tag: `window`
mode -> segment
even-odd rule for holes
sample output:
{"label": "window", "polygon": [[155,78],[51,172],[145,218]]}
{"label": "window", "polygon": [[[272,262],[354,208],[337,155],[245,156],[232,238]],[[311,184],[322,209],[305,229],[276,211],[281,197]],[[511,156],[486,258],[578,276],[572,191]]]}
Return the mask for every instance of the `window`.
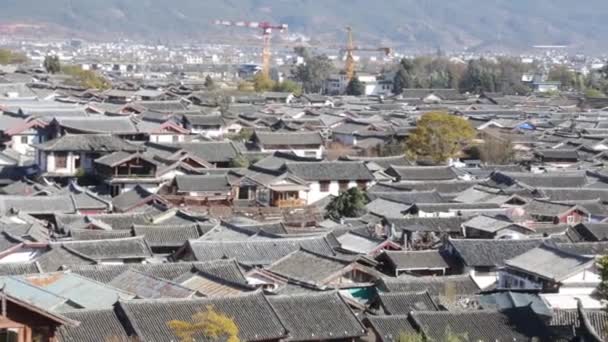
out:
{"label": "window", "polygon": [[321,181],[320,184],[320,191],[323,192],[329,192],[330,185],[330,181]]}
{"label": "window", "polygon": [[175,143],[179,142],[179,137],[176,135],[172,135],[172,142]]}
{"label": "window", "polygon": [[573,224],[575,219],[576,218],[572,215],[568,215],[570,216],[567,216],[567,223],[569,224]]}
{"label": "window", "polygon": [[357,187],[361,190],[366,190],[367,186],[367,182],[365,181],[357,181]]}
{"label": "window", "polygon": [[349,181],[339,181],[339,188],[340,192],[344,192],[348,190],[348,187]]}
{"label": "window", "polygon": [[54,158],[55,156],[55,168],[67,168],[67,153],[65,152],[58,152],[60,153],[55,153]]}
{"label": "window", "polygon": [[23,144],[28,144],[28,136],[21,136],[20,138],[20,142]]}

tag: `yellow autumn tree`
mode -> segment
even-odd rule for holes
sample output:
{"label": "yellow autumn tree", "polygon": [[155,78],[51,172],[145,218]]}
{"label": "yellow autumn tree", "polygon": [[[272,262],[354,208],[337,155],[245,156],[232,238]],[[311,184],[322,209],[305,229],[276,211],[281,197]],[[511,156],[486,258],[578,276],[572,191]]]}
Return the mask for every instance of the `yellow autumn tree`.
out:
{"label": "yellow autumn tree", "polygon": [[461,150],[463,146],[471,141],[475,136],[475,131],[468,121],[460,117],[443,112],[431,112],[423,115],[418,121],[416,127],[409,136],[407,143],[407,153],[415,157],[427,157],[438,163],[444,162],[448,159],[456,156]]}
{"label": "yellow autumn tree", "polygon": [[260,73],[256,74],[253,80],[255,92],[261,92],[273,90],[275,86],[275,82],[268,76],[260,72]]}
{"label": "yellow autumn tree", "polygon": [[208,306],[206,311],[198,313],[192,316],[192,322],[173,320],[167,323],[178,338],[183,342],[189,342],[194,341],[194,336],[200,334],[212,339],[216,339],[220,337],[226,337],[226,342],[241,342],[238,336],[239,330],[233,319],[225,315],[214,310],[213,306]]}

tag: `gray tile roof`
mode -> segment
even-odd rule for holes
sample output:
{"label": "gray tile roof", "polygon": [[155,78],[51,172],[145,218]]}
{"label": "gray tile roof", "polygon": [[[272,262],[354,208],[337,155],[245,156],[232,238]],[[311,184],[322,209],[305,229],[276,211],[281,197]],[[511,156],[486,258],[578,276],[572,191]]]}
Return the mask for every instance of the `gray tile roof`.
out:
{"label": "gray tile roof", "polygon": [[128,230],[106,230],[84,229],[71,229],[70,232],[70,237],[74,240],[91,240],[114,239],[132,237],[133,235],[132,231]]}
{"label": "gray tile roof", "polygon": [[303,248],[318,253],[328,255],[333,255],[333,251],[332,246],[325,236],[320,236],[316,237],[290,238],[263,240],[229,241],[204,241],[190,240],[187,245],[191,250],[195,259],[199,261],[211,261],[226,258],[233,258],[241,263],[251,265],[268,265],[292,252]]}
{"label": "gray tile roof", "polygon": [[140,298],[149,299],[172,298],[191,298],[196,292],[171,281],[156,277],[133,269],[129,269],[116,277],[109,283],[109,285],[137,295]]}
{"label": "gray tile roof", "polygon": [[386,315],[406,315],[413,311],[439,311],[439,308],[431,296],[427,291],[421,291],[419,292],[398,292],[380,293],[379,296],[380,304],[383,310]]}
{"label": "gray tile roof", "polygon": [[388,169],[392,165],[398,166],[402,166],[411,165],[411,162],[403,154],[398,156],[380,157],[366,157],[350,156],[346,156],[341,158],[342,160],[351,161],[363,161],[369,164],[375,164],[379,166],[384,169]]}
{"label": "gray tile roof", "polygon": [[232,188],[228,181],[228,178],[224,175],[181,175],[175,177],[175,180],[178,192],[223,192],[221,193],[229,192]]}
{"label": "gray tile roof", "polygon": [[464,264],[470,267],[494,267],[504,265],[505,261],[527,252],[537,247],[542,244],[543,240],[537,239],[515,240],[498,240],[476,239],[450,239],[448,243],[453,250],[460,258]]}
{"label": "gray tile roof", "polygon": [[602,241],[600,242],[592,242],[560,243],[556,243],[556,246],[562,250],[572,253],[581,255],[590,256],[599,256],[608,255],[608,241]]}
{"label": "gray tile roof", "polygon": [[435,250],[429,250],[425,251],[385,251],[384,255],[397,271],[406,271],[432,269],[449,269],[449,265],[439,251]]}
{"label": "gray tile roof", "polygon": [[397,177],[399,181],[437,181],[454,180],[458,179],[458,175],[452,167],[446,166],[391,166],[387,171],[388,174],[392,176]]}
{"label": "gray tile roof", "polygon": [[81,323],[75,327],[62,326],[58,329],[57,336],[58,340],[62,342],[88,342],[111,341],[128,341],[128,332],[121,320],[113,309],[107,309],[103,310],[79,310],[63,313],[63,315]]}
{"label": "gray tile roof", "polygon": [[56,243],[68,248],[88,257],[96,260],[121,259],[134,259],[147,258],[152,256],[152,253],[144,238],[145,237],[133,237],[129,238],[98,240],[76,241],[67,241]]}
{"label": "gray tile roof", "polygon": [[479,215],[474,217],[467,221],[462,224],[466,228],[470,228],[490,233],[494,233],[500,230],[511,227],[516,225],[515,223],[504,219],[500,219],[483,215]]}
{"label": "gray tile roof", "polygon": [[359,180],[364,181],[370,181],[374,179],[373,175],[365,165],[363,162],[324,162],[312,163],[308,162],[304,163],[290,162],[286,163],[286,167],[287,171],[304,180],[309,181],[333,181],[344,180],[355,181]]}
{"label": "gray tile roof", "polygon": [[184,150],[199,158],[211,163],[224,162],[229,162],[233,159],[238,156],[239,152],[231,142],[203,142],[199,143],[186,143],[174,144],[168,145],[171,147]]}
{"label": "gray tile roof", "polygon": [[379,282],[378,286],[381,290],[389,292],[416,292],[427,291],[432,297],[443,296],[449,289],[455,295],[469,295],[478,293],[481,290],[469,275],[457,275],[453,276],[431,277],[418,277],[404,276],[396,278],[382,278]]}
{"label": "gray tile roof", "polygon": [[71,130],[82,132],[91,133],[126,134],[135,134],[139,133],[137,127],[130,117],[107,117],[102,117],[71,118],[63,117],[56,117],[55,119],[61,127]]}
{"label": "gray tile roof", "polygon": [[307,282],[322,284],[328,280],[332,275],[333,277],[352,262],[333,257],[314,253],[303,250],[298,250],[278,260],[267,267],[266,269],[274,273],[290,278]]}
{"label": "gray tile roof", "polygon": [[[550,217],[557,216],[564,214],[570,210],[575,208],[577,204],[568,204],[564,203],[550,202],[542,200],[535,200],[537,199],[531,201],[523,207],[526,214],[536,216],[546,216]],[[577,207],[586,212],[586,210],[581,206]]]}
{"label": "gray tile roof", "polygon": [[201,236],[201,227],[197,224],[189,224],[191,225],[172,226],[166,226],[134,225],[133,230],[135,236],[142,236],[150,247],[178,247],[184,245],[186,241],[190,240],[197,239]]}
{"label": "gray tile roof", "polygon": [[411,205],[384,199],[385,198],[377,198],[366,204],[365,209],[370,213],[382,217],[393,218],[400,218],[404,216],[403,212],[409,209]]}
{"label": "gray tile roof", "polygon": [[112,202],[114,209],[123,212],[140,203],[150,196],[152,195],[152,193],[138,184],[132,189],[112,198]]}
{"label": "gray tile roof", "polygon": [[459,335],[465,333],[470,341],[528,341],[535,337],[543,341],[550,341],[550,333],[538,316],[530,308],[524,308],[500,312],[496,311],[474,311],[452,312],[429,312],[413,311],[410,316],[428,339],[443,340],[449,327],[453,333]]}
{"label": "gray tile roof", "polygon": [[[193,315],[206,311],[209,306],[213,307],[215,311],[231,317],[239,329],[239,339],[245,341],[253,341],[276,340],[281,339],[287,336],[287,332],[278,316],[265,297],[260,292],[245,294],[235,297],[228,297],[208,299],[202,299],[142,300],[126,302],[120,302],[118,309],[124,313],[123,319],[126,319],[133,328],[139,338],[145,341],[177,341],[178,338],[166,324],[172,320],[191,321]],[[214,341],[214,339],[199,335],[193,336],[197,341],[206,342]]]}
{"label": "gray tile roof", "polygon": [[323,138],[319,132],[301,132],[279,133],[256,131],[255,136],[260,144],[264,146],[272,146],[276,145],[296,147],[302,145],[316,145],[318,146],[323,145]]}
{"label": "gray tile roof", "polygon": [[395,316],[374,316],[367,318],[370,324],[372,329],[376,332],[379,337],[379,341],[384,342],[399,342],[401,335],[405,334],[408,335],[417,335],[418,331],[413,327],[408,315],[397,315]]}
{"label": "gray tile roof", "polygon": [[224,120],[221,115],[184,115],[184,120],[194,126],[224,126]]}
{"label": "gray tile roof", "polygon": [[59,270],[59,268],[63,266],[84,265],[90,265],[95,263],[95,260],[76,251],[71,249],[60,246],[61,245],[51,244],[50,249],[38,257],[35,260],[43,272],[53,272]]}
{"label": "gray tile roof", "polygon": [[444,203],[447,201],[436,191],[401,191],[375,192],[368,191],[367,196],[372,200],[379,198],[391,201],[408,204],[421,203]]}
{"label": "gray tile roof", "polygon": [[34,146],[36,148],[43,151],[79,151],[102,152],[128,151],[132,152],[136,151],[140,148],[117,137],[109,134],[80,134],[76,135],[68,134],[57,138]]}
{"label": "gray tile roof", "polygon": [[116,277],[129,269],[133,269],[149,275],[167,280],[173,280],[187,273],[191,273],[197,270],[208,273],[221,278],[225,278],[231,281],[239,283],[246,284],[245,279],[234,260],[219,260],[211,262],[192,262],[149,264],[117,264],[113,265],[109,264],[91,265],[72,265],[66,268],[85,277],[104,283],[108,283]]}
{"label": "gray tile roof", "polygon": [[58,196],[0,196],[0,213],[5,215],[15,211],[32,214],[66,214],[75,213],[76,209],[74,203],[69,195],[60,195]]}
{"label": "gray tile roof", "polygon": [[66,232],[70,230],[70,228],[82,226],[88,222],[88,218],[94,219],[102,222],[108,225],[115,230],[130,230],[133,225],[139,224],[143,225],[150,224],[155,215],[154,213],[146,212],[136,212],[138,213],[110,214],[96,214],[92,215],[72,214],[56,214],[55,219],[58,229]]}
{"label": "gray tile roof", "polygon": [[33,262],[27,263],[18,262],[14,263],[0,263],[0,276],[15,275],[19,275],[39,273],[41,272],[39,265]]}
{"label": "gray tile roof", "polygon": [[570,172],[555,172],[539,174],[536,174],[524,172],[496,172],[491,176],[492,180],[500,184],[512,185],[515,181],[534,188],[540,187],[563,188],[576,188],[583,187],[589,182],[584,171],[572,171]]}
{"label": "gray tile roof", "polygon": [[379,183],[370,188],[369,191],[374,192],[386,192],[393,191],[397,192],[410,191],[436,191],[440,194],[454,194],[459,193],[477,184],[477,181],[427,181],[423,182],[415,181],[410,181],[408,182],[384,183]]}
{"label": "gray tile roof", "polygon": [[589,266],[594,262],[594,258],[590,257],[586,257],[561,250],[561,249],[543,243],[542,245],[520,255],[505,261],[506,268],[511,268],[537,276],[541,278],[557,282],[571,276]]}
{"label": "gray tile roof", "polygon": [[424,231],[447,232],[461,232],[461,224],[466,221],[466,218],[460,217],[410,217],[408,218],[385,218],[389,225],[393,225],[397,231]]}
{"label": "gray tile roof", "polygon": [[366,329],[337,292],[268,297],[268,300],[289,333],[288,341],[326,340],[343,339],[351,339],[366,335]]}
{"label": "gray tile roof", "polygon": [[[580,328],[581,322],[579,315],[579,311],[575,309],[570,310],[560,309],[554,309],[552,318],[548,325],[551,327],[564,327],[570,331],[573,327]],[[598,335],[604,340],[608,339],[608,313],[604,310],[591,310],[585,309],[584,312],[590,324]]]}

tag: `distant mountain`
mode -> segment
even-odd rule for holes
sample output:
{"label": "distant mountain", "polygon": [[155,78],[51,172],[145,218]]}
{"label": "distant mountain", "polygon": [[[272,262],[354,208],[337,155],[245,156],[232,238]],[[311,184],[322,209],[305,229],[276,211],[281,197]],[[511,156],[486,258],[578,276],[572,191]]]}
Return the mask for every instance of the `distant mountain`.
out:
{"label": "distant mountain", "polygon": [[[608,11],[608,1],[598,0],[571,1],[565,0],[171,0],[0,0],[0,32],[9,32],[20,25],[37,25],[41,36],[49,32],[109,38],[123,37],[165,40],[186,40],[210,38],[223,32],[212,24],[215,19],[260,21],[266,20],[290,24],[290,32],[299,32],[333,44],[343,39],[345,25],[350,25],[356,30],[358,40],[373,43],[387,42],[400,47],[436,49],[451,49],[464,47],[481,49],[488,47],[526,48],[532,45],[570,45],[577,48],[598,50],[608,47],[608,26],[605,22]],[[248,30],[242,30],[245,36]]]}

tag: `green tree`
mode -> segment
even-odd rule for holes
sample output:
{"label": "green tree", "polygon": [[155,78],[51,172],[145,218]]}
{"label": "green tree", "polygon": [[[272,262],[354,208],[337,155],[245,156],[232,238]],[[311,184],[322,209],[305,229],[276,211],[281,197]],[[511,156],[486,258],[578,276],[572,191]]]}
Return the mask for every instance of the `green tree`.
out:
{"label": "green tree", "polygon": [[428,342],[426,338],[425,338],[423,334],[419,333],[409,332],[411,333],[402,332],[399,336],[398,342]]}
{"label": "green tree", "polygon": [[45,57],[43,64],[43,66],[48,73],[54,74],[58,73],[61,69],[61,65],[59,57],[55,55],[56,56],[50,56],[50,55]]}
{"label": "green tree", "polygon": [[365,213],[365,207],[367,200],[363,192],[358,187],[354,187],[334,198],[331,201],[326,208],[326,216],[335,220],[339,220],[344,217],[359,217]]}
{"label": "green tree", "polygon": [[403,89],[412,88],[414,84],[414,81],[411,73],[413,70],[414,66],[411,60],[403,58],[399,64],[393,82],[393,94],[402,94]]}
{"label": "green tree", "polygon": [[269,77],[263,73],[259,72],[261,73],[256,74],[253,80],[254,88],[255,92],[261,92],[268,91],[274,89],[275,85],[275,82]]}
{"label": "green tree", "polygon": [[311,58],[310,52],[306,47],[302,46],[296,46],[294,49],[294,53],[298,56],[304,58],[302,59],[307,60]]}
{"label": "green tree", "polygon": [[455,157],[461,150],[463,145],[468,143],[475,135],[475,131],[467,120],[460,117],[441,112],[431,112],[423,115],[418,121],[416,127],[410,135],[407,141],[407,153],[418,158],[422,156],[431,158],[434,162],[439,163],[445,162],[449,158]]}
{"label": "green tree", "polygon": [[410,333],[402,332],[399,337],[399,342],[469,342],[468,333],[454,333],[449,325],[445,329],[442,337],[437,341],[431,338],[428,338],[421,333],[409,332]]}
{"label": "green tree", "polygon": [[286,80],[284,81],[276,84],[274,88],[274,91],[292,93],[297,96],[301,94],[302,93],[302,89],[301,85],[291,80]]}
{"label": "green tree", "polygon": [[237,86],[237,90],[244,92],[251,92],[255,90],[252,82],[244,81],[240,81]]}
{"label": "green tree", "polygon": [[600,296],[604,299],[608,299],[608,256],[603,256],[597,263],[598,270],[600,271],[601,281],[597,289]]}
{"label": "green tree", "polygon": [[221,313],[216,312],[213,307],[208,306],[206,311],[192,315],[192,322],[173,320],[167,323],[177,337],[183,342],[189,342],[194,341],[194,336],[201,334],[212,339],[217,339],[221,337],[225,338],[227,342],[241,342],[238,336],[239,330],[233,319]]}
{"label": "green tree", "polygon": [[242,129],[239,133],[230,135],[229,134],[228,139],[237,142],[246,142],[250,141],[254,133],[254,131],[250,129]]}
{"label": "green tree", "polygon": [[606,94],[605,94],[599,90],[593,88],[589,88],[584,92],[585,97],[594,98],[602,98],[606,97]]}
{"label": "green tree", "polygon": [[561,82],[561,90],[580,90],[580,86],[578,81],[578,77],[576,73],[565,66],[556,66],[551,69],[548,74],[548,80],[551,81]]}
{"label": "green tree", "polygon": [[496,165],[505,165],[514,161],[515,157],[515,151],[510,140],[505,140],[489,137],[483,141],[484,143],[478,146],[474,146],[472,150],[476,151],[477,157],[484,163]]}
{"label": "green tree", "polygon": [[242,155],[238,155],[238,156],[232,159],[230,163],[230,166],[234,168],[247,168],[250,166],[250,162],[247,158]]}
{"label": "green tree", "polygon": [[405,147],[403,143],[398,141],[393,140],[386,143],[377,144],[375,150],[377,156],[381,157],[385,157],[402,155]]}
{"label": "green tree", "polygon": [[214,90],[216,87],[215,83],[213,79],[210,75],[207,75],[205,79],[204,85],[207,90]]}
{"label": "green tree", "polygon": [[67,82],[77,86],[89,89],[98,89],[102,90],[109,89],[111,86],[109,82],[104,78],[93,71],[89,70],[84,70],[77,66],[62,66],[61,71],[65,74],[71,76],[71,80]]}
{"label": "green tree", "polygon": [[358,77],[354,76],[350,81],[347,86],[346,90],[346,94],[348,95],[355,96],[361,96],[365,94],[365,84],[364,84],[360,81]]}
{"label": "green tree", "polygon": [[21,64],[27,62],[27,58],[24,54],[15,52],[7,49],[0,49],[0,65],[19,64]]}
{"label": "green tree", "polygon": [[306,58],[304,64],[296,66],[292,71],[292,75],[295,80],[303,85],[303,92],[308,93],[320,93],[323,89],[325,81],[331,76],[335,69],[333,62],[325,55],[320,55]]}

